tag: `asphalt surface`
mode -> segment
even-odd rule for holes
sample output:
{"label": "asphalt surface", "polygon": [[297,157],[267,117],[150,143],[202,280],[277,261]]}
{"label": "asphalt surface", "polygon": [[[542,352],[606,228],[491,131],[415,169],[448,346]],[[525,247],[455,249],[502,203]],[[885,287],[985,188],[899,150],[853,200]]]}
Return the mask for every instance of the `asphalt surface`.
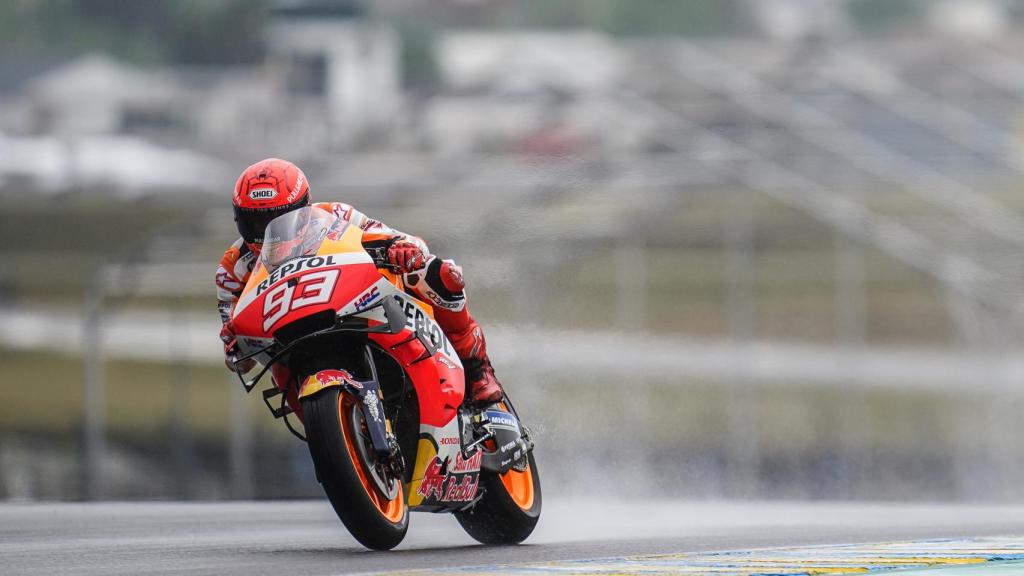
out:
{"label": "asphalt surface", "polygon": [[118,574],[318,575],[436,569],[668,553],[744,550],[767,547],[1024,535],[1024,507],[876,504],[646,501],[615,501],[548,498],[539,528],[523,546],[486,547],[475,544],[449,515],[414,514],[407,539],[393,552],[370,552],[360,547],[343,528],[326,502],[204,503],[0,504],[0,575],[39,574],[111,575]]}

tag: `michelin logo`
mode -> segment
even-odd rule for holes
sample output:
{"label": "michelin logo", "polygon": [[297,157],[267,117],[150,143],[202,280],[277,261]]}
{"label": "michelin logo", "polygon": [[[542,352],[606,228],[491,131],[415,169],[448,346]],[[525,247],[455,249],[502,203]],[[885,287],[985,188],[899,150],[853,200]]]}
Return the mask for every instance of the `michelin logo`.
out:
{"label": "michelin logo", "polygon": [[513,430],[518,430],[518,420],[506,412],[494,411],[488,411],[485,416],[490,422],[491,426]]}

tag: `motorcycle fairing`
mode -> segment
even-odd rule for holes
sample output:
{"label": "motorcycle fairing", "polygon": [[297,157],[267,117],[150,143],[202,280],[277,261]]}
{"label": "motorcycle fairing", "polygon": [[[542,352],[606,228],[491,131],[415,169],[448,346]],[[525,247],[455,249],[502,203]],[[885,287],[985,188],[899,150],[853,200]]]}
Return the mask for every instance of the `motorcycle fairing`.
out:
{"label": "motorcycle fairing", "polygon": [[[380,274],[369,255],[361,248],[361,229],[350,225],[337,239],[325,238],[314,254],[293,259],[280,265],[271,273],[260,259],[232,312],[232,320],[237,333],[255,337],[272,337],[275,328],[326,308],[341,309],[368,285],[376,281]],[[338,274],[334,279],[318,277],[316,286],[323,286],[329,297],[307,304],[310,294],[301,291],[296,299],[295,289],[299,287],[299,280],[312,273],[321,275],[333,270]],[[290,298],[273,297],[282,292],[287,293]],[[276,318],[279,305],[285,313]],[[353,273],[360,274],[359,278],[349,277]],[[343,270],[346,274],[345,279],[340,278]],[[263,306],[251,306],[260,302]]]}
{"label": "motorcycle fairing", "polygon": [[477,497],[483,452],[478,450],[467,458],[463,456],[458,418],[441,428],[422,425],[416,461],[411,482],[405,487],[409,508],[421,511],[437,511],[463,508]]}
{"label": "motorcycle fairing", "polygon": [[[401,364],[417,392],[420,420],[420,435],[413,476],[406,492],[412,506],[426,509],[458,507],[476,497],[480,464],[479,452],[466,459],[462,456],[458,411],[466,392],[463,367],[454,349],[434,319],[432,307],[403,291],[398,277],[380,271],[363,248],[361,230],[351,225],[342,234],[325,238],[314,254],[288,260],[269,272],[261,261],[254,270],[233,312],[233,324],[244,354],[259,350],[249,346],[273,341],[274,330],[308,316],[330,309],[340,318],[351,316],[364,318],[370,327],[389,322],[380,304],[386,297],[397,301],[405,318],[405,329],[396,334],[369,333],[368,338],[387,352]],[[298,390],[287,390],[292,377],[282,364],[273,366],[275,381],[298,407]],[[306,393],[317,393],[310,387]],[[425,479],[428,487],[421,490]]]}

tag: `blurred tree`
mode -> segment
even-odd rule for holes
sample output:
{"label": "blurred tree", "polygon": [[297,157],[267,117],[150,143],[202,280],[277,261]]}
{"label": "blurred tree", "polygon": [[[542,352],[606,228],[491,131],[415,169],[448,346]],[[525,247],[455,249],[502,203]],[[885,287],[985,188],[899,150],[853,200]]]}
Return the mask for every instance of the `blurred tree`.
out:
{"label": "blurred tree", "polygon": [[593,27],[603,27],[611,1],[604,0],[548,2],[541,0],[527,0],[524,4],[524,20],[527,25],[547,27],[572,28],[589,25]]}
{"label": "blurred tree", "polygon": [[109,0],[5,0],[0,3],[0,54],[19,59],[45,60],[95,51],[107,52],[127,60],[142,64],[173,62],[186,63],[235,63],[256,61],[260,58],[265,14],[265,0]]}
{"label": "blurred tree", "polygon": [[903,25],[921,19],[923,10],[922,2],[918,0],[848,0],[849,14],[858,28],[866,32],[883,32],[895,26]]}
{"label": "blurred tree", "polygon": [[1013,20],[1019,23],[1024,21],[1024,3],[1016,2],[1007,3],[1007,9],[1010,16]]}
{"label": "blurred tree", "polygon": [[594,28],[621,35],[673,35],[700,36],[717,35],[736,32],[738,23],[738,6],[736,0],[563,0],[556,2],[541,0],[524,0],[522,25],[548,27],[585,27]]}
{"label": "blurred tree", "polygon": [[690,0],[683,2],[676,0],[613,0],[610,4],[604,28],[614,33],[624,35],[663,35],[710,36],[734,33],[738,27],[738,4],[733,0]]}
{"label": "blurred tree", "polygon": [[169,39],[174,47],[174,60],[181,62],[206,63],[246,63],[260,60],[263,55],[263,43],[267,0],[221,0],[214,2],[203,0],[190,0],[174,3],[177,34]]}
{"label": "blurred tree", "polygon": [[398,29],[401,39],[401,54],[402,80],[405,88],[421,91],[428,91],[434,87],[438,78],[438,72],[433,49],[435,32],[433,26],[411,19],[403,19],[399,24]]}
{"label": "blurred tree", "polygon": [[[269,0],[0,0],[0,59],[11,61],[50,61],[92,51],[103,51],[140,64],[180,63],[229,64],[257,62],[262,58],[265,21]],[[405,79],[413,85],[428,86],[434,73],[429,47],[433,30],[453,26],[513,28],[591,28],[621,35],[672,35],[701,36],[731,34],[742,30],[743,1],[737,0],[520,0],[467,5],[439,3],[407,4],[377,13],[386,18],[396,18],[404,41]],[[861,29],[873,32],[919,20],[928,0],[847,0],[852,19]]]}

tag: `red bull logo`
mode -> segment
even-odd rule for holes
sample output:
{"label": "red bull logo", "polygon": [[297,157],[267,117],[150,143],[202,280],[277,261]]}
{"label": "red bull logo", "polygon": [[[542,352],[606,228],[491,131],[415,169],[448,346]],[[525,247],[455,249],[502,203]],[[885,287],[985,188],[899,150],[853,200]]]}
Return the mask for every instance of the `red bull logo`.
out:
{"label": "red bull logo", "polygon": [[457,454],[454,466],[449,467],[439,457],[435,457],[427,467],[417,493],[427,499],[433,498],[441,502],[462,502],[471,500],[476,496],[479,480],[479,470],[483,452],[479,451],[467,460]]}
{"label": "red bull logo", "polygon": [[320,386],[324,388],[331,386],[337,383],[347,383],[357,388],[362,388],[362,385],[354,379],[350,373],[344,370],[335,370],[324,370],[317,373],[315,377]]}
{"label": "red bull logo", "polygon": [[350,373],[344,370],[323,370],[307,378],[300,389],[299,396],[301,398],[307,397],[327,388],[344,384],[357,388],[362,389],[363,387],[361,383],[354,379]]}
{"label": "red bull logo", "polygon": [[440,499],[443,492],[443,486],[447,476],[443,471],[443,466],[442,462],[439,458],[435,457],[427,467],[417,493],[427,499],[432,497]]}
{"label": "red bull logo", "polygon": [[460,502],[472,500],[477,493],[479,474],[464,475],[461,483],[456,483],[456,478],[453,476],[449,482],[447,490],[442,500],[447,501]]}

